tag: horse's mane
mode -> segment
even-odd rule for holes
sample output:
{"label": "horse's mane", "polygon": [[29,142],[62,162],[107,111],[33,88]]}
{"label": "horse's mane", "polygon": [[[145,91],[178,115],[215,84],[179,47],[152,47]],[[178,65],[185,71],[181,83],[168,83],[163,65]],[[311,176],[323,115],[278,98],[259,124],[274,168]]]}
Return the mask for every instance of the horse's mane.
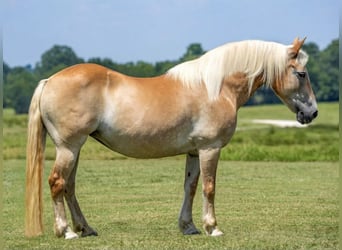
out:
{"label": "horse's mane", "polygon": [[[200,85],[204,83],[208,93],[209,99],[213,100],[218,97],[224,77],[240,72],[245,73],[248,79],[249,91],[251,91],[254,81],[257,76],[261,75],[264,83],[269,87],[276,79],[280,79],[286,68],[288,57],[287,49],[293,45],[287,46],[279,43],[254,40],[229,43],[216,48],[209,51],[197,59],[182,63],[170,69],[166,74],[179,80],[185,85],[191,88]],[[300,51],[297,59],[301,64],[305,65],[308,59],[307,53]]]}

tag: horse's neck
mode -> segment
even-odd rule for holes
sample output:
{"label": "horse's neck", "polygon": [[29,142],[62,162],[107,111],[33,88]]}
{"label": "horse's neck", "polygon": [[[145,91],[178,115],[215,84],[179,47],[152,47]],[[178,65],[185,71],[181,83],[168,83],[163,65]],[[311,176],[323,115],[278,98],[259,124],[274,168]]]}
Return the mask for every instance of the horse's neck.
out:
{"label": "horse's neck", "polygon": [[237,73],[225,78],[224,77],[221,94],[223,97],[228,98],[236,105],[236,109],[240,108],[241,106],[245,104],[248,100],[254,93],[263,83],[262,78],[261,76],[256,77],[251,87],[251,89],[248,83],[248,80],[245,74],[241,73]]}

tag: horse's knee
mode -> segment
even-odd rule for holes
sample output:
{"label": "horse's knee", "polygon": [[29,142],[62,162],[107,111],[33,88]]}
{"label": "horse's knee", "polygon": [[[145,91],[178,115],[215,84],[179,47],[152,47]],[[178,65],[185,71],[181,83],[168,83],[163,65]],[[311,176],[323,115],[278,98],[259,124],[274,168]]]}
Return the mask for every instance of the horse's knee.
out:
{"label": "horse's knee", "polygon": [[53,198],[60,194],[64,191],[65,185],[65,181],[62,176],[57,173],[58,172],[53,172],[49,177],[48,181],[50,186],[51,194]]}

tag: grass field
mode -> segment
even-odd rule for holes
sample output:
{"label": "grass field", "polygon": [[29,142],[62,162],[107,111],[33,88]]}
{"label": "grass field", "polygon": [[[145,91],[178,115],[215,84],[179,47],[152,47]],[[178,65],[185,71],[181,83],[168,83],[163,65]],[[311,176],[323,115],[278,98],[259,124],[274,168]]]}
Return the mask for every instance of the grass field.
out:
{"label": "grass field", "polygon": [[[319,104],[319,118],[307,128],[277,128],[271,126],[251,123],[251,119],[294,119],[294,115],[281,105],[250,107],[242,108],[239,115],[238,129],[229,145],[222,152],[218,170],[218,179],[216,199],[216,210],[219,226],[225,233],[224,237],[212,238],[204,235],[194,236],[184,236],[178,231],[177,220],[183,194],[184,156],[155,160],[140,160],[130,159],[112,152],[90,138],[82,150],[76,188],[80,204],[89,222],[99,233],[99,237],[84,238],[72,241],[56,238],[53,234],[53,214],[47,181],[44,182],[44,216],[45,234],[39,238],[27,239],[23,236],[24,228],[24,189],[26,125],[27,115],[17,116],[10,110],[4,110],[3,145],[4,164],[3,175],[3,229],[5,249],[337,249],[338,227],[338,200],[337,195],[338,171],[339,133],[338,103]],[[48,140],[46,155],[45,181],[54,160],[54,149],[52,143]],[[201,192],[199,189],[194,204],[194,221],[201,229]]]}
{"label": "grass field", "polygon": [[[5,249],[337,249],[338,217],[337,185],[338,179],[338,163],[318,162],[283,163],[279,162],[241,162],[221,161],[219,166],[216,201],[216,211],[220,228],[225,232],[224,236],[217,238],[208,237],[203,234],[196,236],[183,236],[178,230],[177,219],[182,199],[183,171],[184,160],[179,159],[166,159],[162,160],[146,160],[82,161],[78,172],[77,185],[78,198],[89,223],[98,231],[99,236],[69,241],[54,237],[53,232],[53,216],[47,181],[44,184],[44,214],[45,236],[31,239],[24,238],[24,210],[23,206],[24,180],[24,160],[5,160],[4,177],[4,207],[3,226]],[[194,221],[201,229],[201,193],[199,189],[194,204]],[[48,171],[44,171],[46,179]],[[50,160],[46,165],[51,166]]]}

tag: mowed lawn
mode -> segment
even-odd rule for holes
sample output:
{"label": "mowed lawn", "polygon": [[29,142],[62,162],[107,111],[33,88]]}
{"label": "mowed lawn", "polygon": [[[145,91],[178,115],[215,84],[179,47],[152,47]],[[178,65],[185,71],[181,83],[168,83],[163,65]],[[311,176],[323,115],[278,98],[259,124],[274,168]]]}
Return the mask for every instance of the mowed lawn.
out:
{"label": "mowed lawn", "polygon": [[[27,115],[16,116],[9,110],[4,110],[3,137],[3,217],[2,224],[5,249],[338,249],[338,235],[338,170],[339,132],[338,103],[319,103],[319,117],[307,128],[279,128],[267,125],[253,123],[252,119],[279,119],[294,120],[295,116],[282,105],[247,107],[241,109],[238,120],[238,128],[230,144],[222,150],[218,171],[216,199],[216,210],[219,226],[225,234],[218,238],[207,237],[203,234],[195,236],[184,236],[178,231],[177,219],[183,196],[184,156],[155,160],[141,160],[131,159],[112,152],[90,138],[82,150],[77,178],[76,190],[80,204],[90,225],[98,231],[99,236],[67,241],[53,235],[53,213],[47,180],[54,158],[54,148],[50,140],[47,141],[44,189],[44,218],[45,234],[39,238],[28,239],[24,238],[24,196],[26,125]],[[194,221],[198,228],[202,230],[201,219],[202,204],[200,184],[194,204]]]}
{"label": "mowed lawn", "polygon": [[[219,165],[216,198],[216,210],[219,226],[225,232],[224,236],[216,238],[205,236],[202,229],[202,235],[184,236],[178,231],[177,218],[182,200],[183,190],[184,161],[180,159],[146,160],[129,160],[99,161],[84,160],[80,164],[77,180],[77,191],[80,204],[89,222],[99,233],[99,237],[91,237],[68,241],[53,235],[53,215],[47,180],[44,184],[44,217],[45,235],[37,238],[29,239],[24,238],[24,160],[5,160],[4,173],[3,229],[6,249],[337,249],[338,215],[337,187],[338,179],[338,163],[330,162],[300,162],[296,163],[268,162],[243,162],[221,161]],[[194,204],[194,221],[201,229],[201,191],[199,188]],[[45,175],[46,180],[52,162],[48,160]]]}

